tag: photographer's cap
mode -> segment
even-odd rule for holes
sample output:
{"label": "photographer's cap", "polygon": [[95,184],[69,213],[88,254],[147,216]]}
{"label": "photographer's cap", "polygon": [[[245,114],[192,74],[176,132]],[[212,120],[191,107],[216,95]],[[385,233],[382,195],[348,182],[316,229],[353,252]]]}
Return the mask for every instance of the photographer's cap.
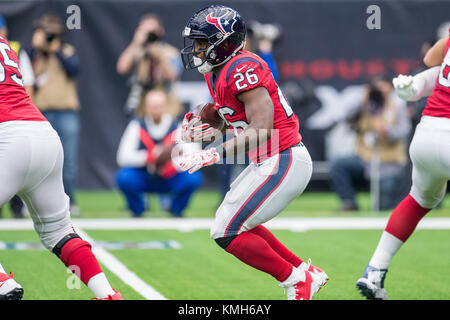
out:
{"label": "photographer's cap", "polygon": [[36,29],[41,29],[46,32],[58,35],[62,34],[64,29],[62,24],[61,19],[59,16],[52,14],[46,14],[41,17],[41,18],[36,21],[35,20],[34,27]]}

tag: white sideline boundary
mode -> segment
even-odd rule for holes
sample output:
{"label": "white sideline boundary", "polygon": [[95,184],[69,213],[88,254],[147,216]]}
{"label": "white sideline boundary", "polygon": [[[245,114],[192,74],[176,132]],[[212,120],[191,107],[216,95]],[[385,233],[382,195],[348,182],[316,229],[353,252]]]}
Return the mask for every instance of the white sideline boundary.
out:
{"label": "white sideline boundary", "polygon": [[[90,219],[74,218],[72,220],[75,225],[84,230],[176,230],[184,232],[188,232],[198,230],[209,230],[214,220],[210,218],[144,218],[134,219],[130,218],[112,219]],[[381,230],[385,228],[388,218],[369,217],[353,218],[338,217],[336,218],[276,218],[264,224],[267,227],[274,230],[287,230],[301,232],[311,230]],[[445,230],[450,229],[450,218],[435,218],[429,217],[421,220],[416,229],[440,229]],[[33,230],[32,219],[17,220],[13,219],[0,220],[0,230]]]}

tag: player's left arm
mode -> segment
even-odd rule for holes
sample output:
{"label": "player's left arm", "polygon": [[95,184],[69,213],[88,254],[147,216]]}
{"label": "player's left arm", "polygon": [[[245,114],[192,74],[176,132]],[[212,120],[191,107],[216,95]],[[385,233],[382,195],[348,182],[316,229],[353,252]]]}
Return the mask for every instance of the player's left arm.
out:
{"label": "player's left arm", "polygon": [[193,173],[203,167],[211,165],[216,163],[227,156],[234,155],[249,151],[252,146],[257,146],[270,139],[273,126],[274,110],[274,106],[269,94],[265,87],[257,87],[250,90],[243,92],[238,95],[238,99],[244,103],[245,107],[246,117],[249,123],[247,127],[240,133],[232,139],[225,142],[216,148],[212,148],[192,153],[182,157],[179,163],[179,167],[184,171],[189,170],[189,173]]}
{"label": "player's left arm", "polygon": [[424,57],[423,61],[425,65],[429,68],[441,65],[444,59],[445,55],[446,46],[449,40],[449,36],[445,38],[441,39],[438,41],[429,49]]}
{"label": "player's left arm", "polygon": [[446,37],[436,42],[428,51],[424,57],[423,62],[429,69],[426,70],[414,76],[408,75],[400,75],[393,79],[393,84],[397,94],[400,98],[406,101],[416,101],[431,94],[435,85],[436,79],[439,75],[441,67],[445,57],[447,45],[450,37]]}
{"label": "player's left arm", "polygon": [[274,106],[271,98],[266,88],[261,86],[241,93],[236,97],[244,104],[245,108],[246,117],[249,123],[247,127],[238,135],[222,144],[222,148],[218,148],[220,154],[220,149],[222,149],[222,155],[233,154],[238,154],[249,151],[252,146],[260,145],[270,139],[273,127],[274,115]]}

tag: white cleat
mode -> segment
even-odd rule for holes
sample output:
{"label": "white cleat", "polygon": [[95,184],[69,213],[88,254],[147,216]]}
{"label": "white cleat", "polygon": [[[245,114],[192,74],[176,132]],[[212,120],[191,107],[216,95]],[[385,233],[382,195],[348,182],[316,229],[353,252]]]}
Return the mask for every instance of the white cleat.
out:
{"label": "white cleat", "polygon": [[306,270],[300,270],[297,268],[293,268],[293,276],[291,276],[285,281],[280,283],[279,285],[286,290],[288,300],[311,300],[314,294],[316,294],[320,289],[321,279],[316,275]]}
{"label": "white cleat", "polygon": [[307,263],[303,262],[298,268],[298,269],[303,270],[309,271],[309,272],[314,274],[320,278],[320,286],[319,290],[326,284],[329,279],[328,275],[321,269],[311,264],[311,258],[310,260],[309,258]]}
{"label": "white cleat", "polygon": [[23,289],[13,278],[11,272],[9,275],[5,273],[0,273],[0,300],[19,300],[22,298],[24,290]]}
{"label": "white cleat", "polygon": [[356,284],[357,289],[360,291],[361,295],[365,297],[369,300],[387,300],[387,295],[386,291],[384,287],[384,281],[388,270],[375,268],[368,264],[365,269],[363,274]]}

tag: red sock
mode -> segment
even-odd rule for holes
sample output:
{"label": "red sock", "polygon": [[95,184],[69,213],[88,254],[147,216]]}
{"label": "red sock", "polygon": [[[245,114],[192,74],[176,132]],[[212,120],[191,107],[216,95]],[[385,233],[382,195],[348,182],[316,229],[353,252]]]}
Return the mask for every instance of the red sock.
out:
{"label": "red sock", "polygon": [[281,257],[278,253],[274,251],[266,241],[261,237],[253,233],[247,232],[243,232],[234,239],[226,249],[227,252],[233,255],[243,262],[252,267],[267,273],[271,275],[279,281],[282,282],[288,278],[292,272],[292,265]]}
{"label": "red sock", "polygon": [[87,285],[87,284],[92,277],[102,272],[102,271],[98,262],[91,250],[91,245],[87,242],[79,238],[73,238],[66,243],[62,248],[60,258],[64,264],[68,267],[74,266],[77,268],[72,271],[78,275],[83,283]]}
{"label": "red sock", "polygon": [[257,235],[261,237],[269,244],[272,249],[276,252],[284,259],[290,263],[295,267],[298,267],[304,261],[298,257],[294,254],[274,236],[273,233],[263,226],[260,225],[248,231]]}
{"label": "red sock", "polygon": [[394,210],[391,215],[387,224],[385,231],[389,233],[404,242],[406,241],[413,232],[419,222],[430,210],[425,208],[421,207],[411,195],[408,195]]}

